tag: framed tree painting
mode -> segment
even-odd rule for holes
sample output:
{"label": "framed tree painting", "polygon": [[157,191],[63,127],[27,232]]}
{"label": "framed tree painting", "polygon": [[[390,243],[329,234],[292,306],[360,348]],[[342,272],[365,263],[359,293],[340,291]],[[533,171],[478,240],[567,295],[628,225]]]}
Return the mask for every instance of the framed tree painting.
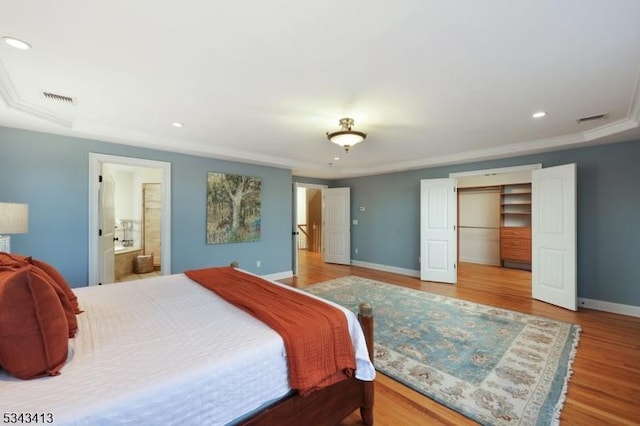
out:
{"label": "framed tree painting", "polygon": [[257,241],[260,237],[261,207],[261,178],[240,175],[209,172],[207,178],[207,226],[206,239],[207,244],[217,244],[239,242]]}

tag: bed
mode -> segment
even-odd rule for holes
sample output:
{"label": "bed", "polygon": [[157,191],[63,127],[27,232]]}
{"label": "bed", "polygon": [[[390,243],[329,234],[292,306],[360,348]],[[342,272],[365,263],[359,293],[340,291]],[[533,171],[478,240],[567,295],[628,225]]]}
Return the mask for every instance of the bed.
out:
{"label": "bed", "polygon": [[[372,345],[372,318],[368,311],[358,316],[336,304],[346,317],[355,354],[356,368],[354,377],[302,396],[289,388],[286,353],[281,336],[259,320],[230,304],[183,273],[105,286],[73,289],[83,313],[77,315],[78,329],[76,336],[69,340],[68,357],[59,375],[22,381],[0,370],[0,399],[3,412],[36,414],[47,423],[71,425],[174,424],[237,424],[248,425],[271,424],[334,424],[360,407],[364,424],[373,424],[373,381],[375,374],[369,355]],[[301,291],[270,281],[273,285],[296,293]]]}

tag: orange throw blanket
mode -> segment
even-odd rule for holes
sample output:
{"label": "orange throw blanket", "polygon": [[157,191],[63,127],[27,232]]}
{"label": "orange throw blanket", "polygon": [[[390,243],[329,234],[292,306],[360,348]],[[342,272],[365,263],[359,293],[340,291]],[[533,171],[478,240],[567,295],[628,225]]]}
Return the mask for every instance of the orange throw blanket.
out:
{"label": "orange throw blanket", "polygon": [[261,278],[227,267],[184,271],[187,276],[218,295],[230,303],[257,318],[279,333],[283,338],[287,355],[290,387],[304,395],[352,376],[356,366],[354,352],[345,315],[340,310],[321,301],[296,292],[281,288]]}

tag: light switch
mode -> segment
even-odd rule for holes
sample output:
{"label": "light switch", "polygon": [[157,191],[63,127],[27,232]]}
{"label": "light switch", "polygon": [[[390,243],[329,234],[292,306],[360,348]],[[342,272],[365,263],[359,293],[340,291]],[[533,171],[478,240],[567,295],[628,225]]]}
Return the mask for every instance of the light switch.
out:
{"label": "light switch", "polygon": [[357,219],[353,219],[352,222],[353,225],[358,225],[358,221]]}
{"label": "light switch", "polygon": [[360,206],[359,209],[361,212],[365,211],[365,207],[364,206]]}

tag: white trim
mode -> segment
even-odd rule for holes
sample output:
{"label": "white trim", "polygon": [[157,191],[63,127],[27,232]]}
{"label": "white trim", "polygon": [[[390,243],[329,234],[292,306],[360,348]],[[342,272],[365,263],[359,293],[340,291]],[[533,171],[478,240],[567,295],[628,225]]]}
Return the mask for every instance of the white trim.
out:
{"label": "white trim", "polygon": [[498,260],[494,260],[478,257],[466,257],[460,256],[459,258],[459,262],[461,263],[463,262],[477,264],[492,266],[496,266],[500,267],[502,263]]}
{"label": "white trim", "polygon": [[[578,307],[613,313],[621,315],[626,315],[636,317],[640,317],[640,306],[627,305],[604,301],[582,298],[578,298]],[[416,277],[420,277],[420,271],[407,269],[360,261],[352,260],[352,265],[382,271],[395,273],[408,276]]]}
{"label": "white trim", "polygon": [[96,231],[99,227],[98,217],[98,204],[99,190],[98,177],[100,173],[102,163],[122,164],[141,167],[161,169],[162,195],[163,199],[161,217],[161,275],[171,275],[171,163],[167,162],[95,153],[89,153],[89,229],[88,233],[89,239],[88,255],[89,268],[88,285],[98,285],[98,255],[99,239]]}
{"label": "white trim", "polygon": [[0,98],[4,99],[8,107],[21,112],[29,114],[34,116],[68,128],[72,127],[74,123],[73,119],[64,115],[55,113],[30,102],[23,100],[19,95],[6,69],[0,60]]}
{"label": "white trim", "polygon": [[266,279],[268,280],[275,281],[283,279],[285,279],[293,277],[293,271],[289,270],[290,271],[285,271],[277,273],[269,274],[261,276],[261,277]]}
{"label": "white trim", "polygon": [[519,172],[535,170],[543,168],[541,162],[536,164],[532,164],[515,166],[499,168],[479,170],[469,171],[464,172],[450,173],[448,177],[453,177],[457,178],[460,177],[479,176],[499,174],[515,173]]}
{"label": "white trim", "polygon": [[634,88],[632,101],[630,105],[627,117],[634,122],[638,126],[640,119],[640,73],[638,73],[635,84]]}
{"label": "white trim", "polygon": [[591,299],[585,298],[578,298],[578,308],[584,308],[591,309],[629,316],[640,317],[640,306],[626,305],[617,303]]}
{"label": "white trim", "polygon": [[413,277],[420,277],[420,272],[421,271],[395,267],[386,265],[371,263],[362,261],[352,260],[351,264],[354,266],[362,267],[381,271],[390,272]]}
{"label": "white trim", "polygon": [[602,138],[615,134],[634,129],[638,127],[638,122],[630,119],[623,119],[625,120],[620,120],[589,130],[583,132],[586,141],[596,140]]}
{"label": "white trim", "polygon": [[296,188],[301,187],[309,188],[314,189],[324,189],[328,188],[328,185],[317,184],[313,184],[298,182],[294,182]]}

